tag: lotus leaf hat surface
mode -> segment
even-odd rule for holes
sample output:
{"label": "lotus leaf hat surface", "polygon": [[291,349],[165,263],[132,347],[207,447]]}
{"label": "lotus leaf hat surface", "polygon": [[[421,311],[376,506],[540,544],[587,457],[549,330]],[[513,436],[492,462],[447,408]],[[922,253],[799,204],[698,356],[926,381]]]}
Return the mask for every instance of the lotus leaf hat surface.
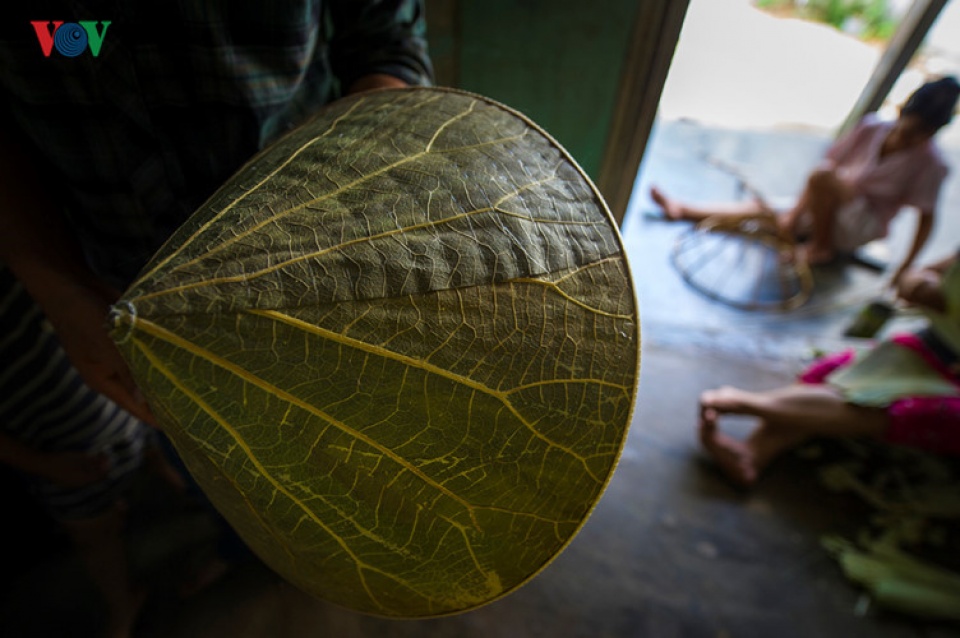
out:
{"label": "lotus leaf hat surface", "polygon": [[438,616],[471,609],[510,593],[538,573],[568,544],[586,520],[613,474],[631,419],[639,366],[639,324],[634,289],[617,228],[595,187],[557,142],[517,112],[479,96],[451,90],[421,88],[373,92],[339,101],[250,160],[159,251],[114,309],[114,336],[157,417],[206,495],[261,559],[290,582],[321,598],[360,612],[393,617]]}

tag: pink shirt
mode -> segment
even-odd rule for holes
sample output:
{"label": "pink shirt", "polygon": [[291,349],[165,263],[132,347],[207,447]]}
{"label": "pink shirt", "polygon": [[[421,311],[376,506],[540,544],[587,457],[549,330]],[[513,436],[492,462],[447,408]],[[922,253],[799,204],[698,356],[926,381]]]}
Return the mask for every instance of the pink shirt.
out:
{"label": "pink shirt", "polygon": [[880,159],[880,149],[894,122],[880,120],[875,114],[868,114],[850,133],[838,139],[825,155],[836,164],[838,175],[853,185],[854,189],[869,202],[871,209],[879,216],[885,228],[901,208],[906,206],[915,207],[925,214],[931,214],[935,212],[940,189],[949,169],[941,154],[932,139],[921,145],[892,153]]}

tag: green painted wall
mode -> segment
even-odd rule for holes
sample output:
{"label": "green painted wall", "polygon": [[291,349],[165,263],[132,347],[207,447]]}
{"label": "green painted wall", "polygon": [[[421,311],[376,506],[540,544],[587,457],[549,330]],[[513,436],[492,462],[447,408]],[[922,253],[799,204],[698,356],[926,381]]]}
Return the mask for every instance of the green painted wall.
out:
{"label": "green painted wall", "polygon": [[603,3],[560,0],[427,0],[428,34],[440,84],[455,86],[495,99],[525,114],[558,140],[574,157],[592,178],[596,179],[599,172],[619,86],[622,64],[638,8],[637,0],[607,0]]}

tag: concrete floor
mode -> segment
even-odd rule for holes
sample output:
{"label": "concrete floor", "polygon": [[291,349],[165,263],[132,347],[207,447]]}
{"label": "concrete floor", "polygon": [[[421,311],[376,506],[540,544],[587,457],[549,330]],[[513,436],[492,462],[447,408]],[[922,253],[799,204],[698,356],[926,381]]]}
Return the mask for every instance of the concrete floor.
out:
{"label": "concrete floor", "polygon": [[[841,330],[880,278],[874,273],[851,267],[818,273],[819,289],[807,308],[788,315],[738,311],[703,297],[686,287],[669,263],[669,248],[685,227],[644,218],[641,199],[624,226],[625,242],[637,280],[644,338],[638,404],[622,462],[598,507],[574,542],[536,579],[502,600],[467,614],[429,621],[393,621],[359,615],[313,599],[286,584],[252,558],[239,563],[219,583],[186,600],[175,592],[184,567],[211,551],[214,531],[204,510],[176,499],[146,478],[140,484],[131,519],[131,551],[138,576],[152,589],[136,635],[142,638],[433,637],[729,637],[933,637],[958,635],[954,627],[927,624],[874,610],[861,615],[862,593],[845,579],[818,542],[822,533],[854,533],[869,516],[863,504],[852,496],[828,492],[816,482],[810,462],[791,457],[777,464],[759,487],[747,494],[730,487],[702,457],[694,437],[699,392],[726,383],[760,390],[787,382],[816,350],[842,347]],[[0,611],[0,636],[14,638],[94,636],[101,620],[100,605],[63,537],[14,494],[6,494],[8,530],[16,537],[8,547]],[[675,122],[658,130],[639,187],[653,181],[703,197],[726,197],[731,183],[703,166],[702,151],[750,157],[773,144],[783,158],[813,157],[823,140],[735,136]],[[783,166],[768,162],[758,174],[760,180],[790,179]]]}
{"label": "concrete floor", "polygon": [[[150,511],[150,521],[135,511],[131,548],[140,574],[153,588],[137,634],[141,638],[289,638],[305,636],[368,637],[655,637],[805,637],[820,636],[885,638],[953,635],[949,628],[925,625],[887,614],[856,615],[860,593],[842,578],[835,564],[818,545],[821,533],[853,533],[867,514],[855,497],[827,492],[814,482],[808,461],[791,458],[779,463],[757,489],[747,494],[729,486],[700,455],[693,435],[698,391],[732,381],[756,388],[771,387],[789,379],[799,362],[757,360],[718,348],[645,345],[637,414],[618,471],[595,512],[573,543],[539,576],[509,597],[468,614],[428,621],[393,621],[359,615],[313,599],[286,585],[255,561],[240,562],[222,581],[189,599],[177,598],[174,577],[189,548],[209,548],[210,530],[201,513],[181,506]],[[20,566],[0,608],[0,635],[21,638],[96,635],[100,608],[83,574],[60,537],[41,534],[20,545]],[[144,502],[162,503],[154,490]]]}

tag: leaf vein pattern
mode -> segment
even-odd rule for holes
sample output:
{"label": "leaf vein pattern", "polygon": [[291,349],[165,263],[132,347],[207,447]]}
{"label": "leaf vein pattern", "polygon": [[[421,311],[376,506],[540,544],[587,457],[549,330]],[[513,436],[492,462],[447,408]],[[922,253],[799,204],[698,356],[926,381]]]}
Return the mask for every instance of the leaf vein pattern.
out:
{"label": "leaf vein pattern", "polygon": [[575,451],[552,440],[537,430],[532,423],[521,414],[509,399],[510,392],[501,391],[422,360],[404,355],[391,350],[348,337],[344,335],[327,330],[277,311],[267,310],[247,310],[248,313],[279,321],[330,340],[382,357],[392,359],[408,366],[418,368],[433,374],[438,375],[492,397],[500,401],[531,434],[551,447],[575,458],[595,482],[600,483],[602,479],[595,475],[584,457]]}
{"label": "leaf vein pattern", "polygon": [[265,184],[272,180],[275,175],[294,161],[299,155],[334,131],[341,120],[346,118],[365,101],[361,99],[352,105],[350,109],[331,123],[327,130],[303,144],[273,170],[268,173],[251,188],[232,201],[203,225],[181,245],[179,249],[174,251],[147,272],[140,276],[140,279],[146,279],[162,268],[179,254],[206,230],[220,219],[225,216],[239,203],[258,190]]}
{"label": "leaf vein pattern", "polygon": [[[525,131],[519,134],[468,146],[445,149],[441,151],[422,151],[370,172],[351,182],[322,195],[287,209],[278,212],[248,229],[224,240],[207,252],[177,266],[177,268],[185,268],[224,250],[230,246],[282,218],[356,188],[378,176],[400,167],[417,161],[430,154],[450,154],[509,142],[523,137],[528,133]],[[223,214],[219,214],[184,242],[184,246],[189,245],[208,227]],[[283,167],[280,166],[254,188],[256,189]],[[168,262],[181,251],[177,250],[165,259],[164,263]],[[302,150],[320,138],[316,138],[305,144]],[[229,210],[233,203],[223,211]]]}
{"label": "leaf vein pattern", "polygon": [[[525,189],[551,180],[540,180],[506,195],[490,206],[467,211],[448,217],[402,228],[394,229],[366,237],[362,237],[291,258],[260,270],[227,277],[213,278],[142,294],[139,299],[144,300],[201,288],[230,283],[248,282],[298,263],[315,259],[324,255],[340,251],[353,245],[358,245],[412,232],[444,225],[487,212],[496,212],[538,223],[549,223],[579,226],[597,225],[597,222],[585,222],[574,220],[543,220],[513,212],[505,211],[500,208],[504,201],[516,196]],[[212,251],[203,257],[209,256]]]}
{"label": "leaf vein pattern", "polygon": [[424,473],[410,462],[376,441],[352,428],[312,405],[250,373],[246,370],[148,320],[140,318],[135,326],[147,334],[167,342],[219,367],[290,404],[294,405],[315,416],[368,445],[394,462],[403,469],[418,477],[425,483],[461,505],[468,513],[475,527],[480,528],[477,523],[473,506],[462,498]]}
{"label": "leaf vein pattern", "polygon": [[546,281],[540,279],[524,277],[512,280],[516,282],[542,286],[551,290],[572,304],[590,312],[598,315],[615,319],[626,320],[632,320],[634,316],[609,312],[589,305],[570,295],[554,282]]}
{"label": "leaf vein pattern", "polygon": [[377,573],[415,592],[415,588],[407,582],[393,574],[381,570],[363,561],[352,551],[347,543],[321,520],[316,514],[272,476],[270,472],[262,465],[253,452],[236,430],[199,396],[184,385],[150,350],[142,341],[135,339],[134,341],[140,351],[164,377],[208,415],[236,441],[238,445],[260,474],[268,480],[277,492],[281,493],[297,506],[311,520],[337,543],[357,568],[358,578],[371,600],[384,610],[388,609],[378,599],[366,581],[364,570]]}
{"label": "leaf vein pattern", "polygon": [[448,118],[444,123],[437,128],[430,140],[425,149],[425,153],[431,153],[434,144],[444,130],[445,130],[454,123],[462,119],[474,111],[477,105],[477,100],[471,100],[467,108],[452,118]]}

